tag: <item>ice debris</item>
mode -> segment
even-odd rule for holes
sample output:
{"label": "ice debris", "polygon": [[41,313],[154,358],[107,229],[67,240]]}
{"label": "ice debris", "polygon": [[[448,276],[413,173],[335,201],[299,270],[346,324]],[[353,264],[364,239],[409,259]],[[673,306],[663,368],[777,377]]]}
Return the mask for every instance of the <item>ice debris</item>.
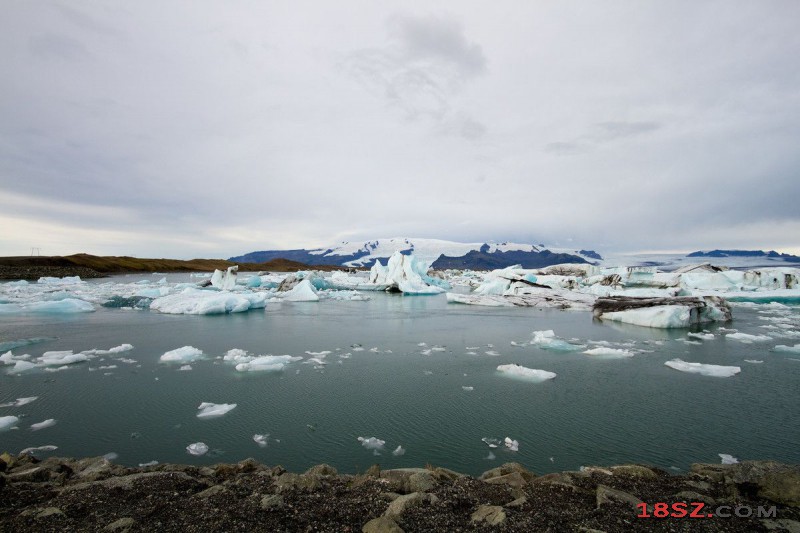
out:
{"label": "ice debris", "polygon": [[800,353],[800,344],[796,344],[792,346],[786,345],[777,345],[772,349],[777,352],[796,353]]}
{"label": "ice debris", "polygon": [[553,379],[558,375],[555,373],[538,369],[534,369],[515,364],[506,364],[497,366],[497,371],[506,376],[520,379],[537,383],[552,379]]}
{"label": "ice debris", "polygon": [[192,455],[198,456],[202,456],[208,452],[209,448],[205,443],[201,442],[197,442],[189,445],[186,448],[187,452]]}
{"label": "ice debris", "polygon": [[258,445],[259,446],[263,448],[268,446],[269,434],[255,434],[252,438]]}
{"label": "ice debris", "polygon": [[398,446],[392,453],[393,456],[401,456],[405,454],[406,450],[400,445],[398,445]]}
{"label": "ice debris", "polygon": [[682,372],[695,373],[712,377],[731,377],[741,372],[741,368],[737,366],[725,366],[686,362],[678,358],[663,363],[669,367]]}
{"label": "ice debris", "polygon": [[363,437],[358,437],[358,441],[366,448],[372,450],[374,455],[380,455],[380,451],[384,449],[385,441],[374,437],[365,438]]}
{"label": "ice debris", "polygon": [[519,443],[517,440],[509,438],[510,437],[505,437],[504,442],[505,447],[509,450],[514,452],[518,452],[519,450]]}
{"label": "ice debris", "polygon": [[605,359],[615,359],[633,357],[634,353],[628,350],[601,346],[599,347],[590,349],[583,352],[585,354]]}
{"label": "ice debris", "polygon": [[0,404],[0,407],[17,407],[26,405],[38,399],[38,396],[32,397],[17,398],[14,402],[3,403],[5,404]]}
{"label": "ice debris", "polygon": [[30,427],[31,431],[36,431],[54,426],[56,423],[56,419],[48,419],[41,422],[32,424]]}
{"label": "ice debris", "polygon": [[541,331],[534,331],[531,344],[543,349],[557,351],[563,351],[567,352],[572,351],[578,351],[584,349],[586,346],[582,344],[574,344],[563,340],[556,337],[553,330],[545,330]]}
{"label": "ice debris", "polygon": [[2,431],[14,428],[19,421],[19,418],[15,416],[4,416],[0,418],[0,431]]}
{"label": "ice debris", "polygon": [[200,349],[190,346],[186,346],[165,352],[160,358],[160,361],[165,362],[176,362],[187,363],[195,361],[203,357],[203,353]]}
{"label": "ice debris", "polygon": [[199,418],[213,418],[222,416],[237,407],[237,404],[216,404],[207,402],[203,402],[198,407],[199,412],[195,415]]}
{"label": "ice debris", "polygon": [[189,287],[178,293],[169,295],[154,299],[150,305],[150,309],[167,314],[183,314],[202,315],[236,313],[265,307],[267,298],[269,293],[263,292],[244,292],[236,293],[224,291],[220,292]]}
{"label": "ice debris", "polygon": [[719,453],[721,454],[718,454],[721,459],[721,464],[726,465],[736,464],[740,461],[735,457],[731,455],[727,454]]}

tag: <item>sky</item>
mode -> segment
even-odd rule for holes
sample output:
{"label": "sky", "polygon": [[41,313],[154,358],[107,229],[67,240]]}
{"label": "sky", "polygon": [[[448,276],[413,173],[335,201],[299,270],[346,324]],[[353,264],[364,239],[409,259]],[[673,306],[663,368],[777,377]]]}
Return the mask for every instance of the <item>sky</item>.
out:
{"label": "sky", "polygon": [[592,248],[602,252],[679,251],[719,248],[770,249],[800,253],[800,1],[436,1],[430,2],[368,1],[44,1],[4,1],[0,31],[0,255],[88,253],[148,257],[226,257],[256,250],[319,247],[338,242],[401,236],[435,238],[467,242],[506,241]]}

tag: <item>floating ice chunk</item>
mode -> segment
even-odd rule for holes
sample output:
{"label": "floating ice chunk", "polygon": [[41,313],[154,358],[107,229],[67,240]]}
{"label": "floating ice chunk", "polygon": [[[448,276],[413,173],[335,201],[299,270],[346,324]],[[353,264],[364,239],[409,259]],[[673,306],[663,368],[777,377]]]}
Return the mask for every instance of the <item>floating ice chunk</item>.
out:
{"label": "floating ice chunk", "polygon": [[371,449],[375,455],[379,455],[380,450],[384,450],[385,441],[374,437],[365,438],[363,437],[358,437],[358,441],[362,444],[362,446],[368,449]]}
{"label": "floating ice chunk", "polygon": [[108,461],[112,461],[116,460],[119,456],[116,452],[109,452],[105,454],[102,457]]}
{"label": "floating ice chunk", "polygon": [[715,335],[711,333],[696,333],[690,332],[686,335],[689,337],[704,340],[711,340],[715,338]]}
{"label": "floating ice chunk", "polygon": [[504,443],[505,447],[511,451],[515,452],[519,451],[519,442],[516,440],[507,437],[504,439]]}
{"label": "floating ice chunk", "polygon": [[269,434],[255,434],[252,438],[259,446],[263,448],[268,446]]}
{"label": "floating ice chunk", "polygon": [[36,431],[54,426],[56,423],[56,419],[48,419],[41,422],[32,424],[30,427],[31,431]]}
{"label": "floating ice chunk", "polygon": [[487,355],[492,356],[500,356],[500,353],[496,351],[492,350],[491,350],[483,352]]}
{"label": "floating ice chunk", "polygon": [[96,354],[101,355],[115,354],[122,353],[132,350],[134,347],[130,344],[122,344],[111,348],[107,350],[96,350],[92,351]]}
{"label": "floating ice chunk", "polygon": [[485,443],[491,448],[497,448],[501,442],[497,439],[485,437],[481,439],[484,443]]}
{"label": "floating ice chunk", "polygon": [[38,364],[41,366],[51,366],[66,365],[88,361],[91,357],[88,355],[83,353],[75,354],[70,350],[66,351],[49,351],[44,353],[41,357],[37,358]]}
{"label": "floating ice chunk", "polygon": [[21,455],[26,454],[31,455],[37,452],[42,451],[44,452],[57,450],[59,446],[51,445],[44,445],[42,446],[25,448],[18,453]]}
{"label": "floating ice chunk", "polygon": [[558,374],[551,372],[538,369],[533,369],[515,364],[508,364],[504,365],[500,365],[496,368],[501,374],[510,377],[538,383],[555,378]]}
{"label": "floating ice chunk", "polygon": [[168,314],[194,314],[198,315],[219,314],[243,312],[264,307],[269,293],[263,292],[246,292],[234,293],[225,291],[221,292],[194,288],[186,288],[182,292],[161,297],[152,301],[149,309]]}
{"label": "floating ice chunk", "polygon": [[201,456],[208,452],[209,448],[205,443],[201,442],[197,442],[187,446],[186,449],[189,454],[197,456]]}
{"label": "floating ice chunk", "polygon": [[23,304],[0,304],[0,314],[19,314],[23,313],[62,314],[92,312],[95,310],[93,305],[89,302],[80,299],[72,298],[64,298],[64,299],[52,301],[42,301]]}
{"label": "floating ice chunk", "polygon": [[203,402],[198,407],[199,412],[195,415],[199,418],[210,418],[219,417],[224,415],[235,408],[236,408],[237,404],[216,404],[207,402]]}
{"label": "floating ice chunk", "polygon": [[587,345],[577,344],[573,344],[556,337],[553,330],[546,330],[542,331],[534,331],[531,343],[543,349],[557,351],[578,351],[584,349]]}
{"label": "floating ice chunk", "polygon": [[398,445],[398,446],[392,453],[393,456],[401,456],[405,454],[406,450],[400,445]]}
{"label": "floating ice chunk", "polygon": [[319,297],[310,280],[309,279],[305,279],[286,292],[283,298],[284,301],[303,302],[314,302],[319,301]]}
{"label": "floating ice chunk", "polygon": [[155,460],[150,461],[145,463],[139,463],[139,467],[143,468],[148,467],[155,466],[159,464],[159,461]]}
{"label": "floating ice chunk", "polygon": [[494,453],[490,451],[486,457],[484,458],[487,460],[495,460],[496,458],[495,454]]}
{"label": "floating ice chunk", "polygon": [[191,365],[187,364],[182,366],[177,370],[182,371],[189,371],[193,370],[193,367]]}
{"label": "floating ice chunk", "polygon": [[462,386],[462,390],[467,391],[473,391],[474,389],[474,387],[472,386]]}
{"label": "floating ice chunk", "polygon": [[29,397],[19,398],[12,402],[7,403],[3,404],[0,404],[0,407],[17,407],[26,405],[38,399],[40,397],[37,396],[33,397]]}
{"label": "floating ice chunk", "polygon": [[794,346],[784,345],[776,345],[772,350],[778,352],[795,353],[800,353],[800,344],[795,344]]}
{"label": "floating ice chunk", "polygon": [[0,418],[0,431],[4,431],[13,428],[19,422],[19,418],[15,416],[4,416]]}
{"label": "floating ice chunk", "polygon": [[764,362],[763,360],[756,360],[746,359],[743,361],[752,364],[760,364]]}
{"label": "floating ice chunk", "polygon": [[741,368],[737,366],[724,366],[686,362],[677,358],[663,363],[667,366],[676,370],[689,373],[695,373],[712,377],[731,377],[741,372]]}
{"label": "floating ice chunk", "polygon": [[215,270],[211,278],[211,285],[216,288],[223,290],[230,290],[235,288],[238,268],[235,264],[234,266],[228,267],[226,271]]}
{"label": "floating ice chunk", "polygon": [[67,276],[63,277],[40,277],[37,283],[47,285],[72,285],[82,283],[84,283],[79,276]]}
{"label": "floating ice chunk", "polygon": [[165,362],[179,362],[186,363],[193,362],[203,357],[203,351],[191,346],[185,346],[164,353],[160,358],[160,361]]}
{"label": "floating ice chunk", "polygon": [[764,342],[772,340],[772,337],[765,335],[755,335],[738,332],[736,333],[725,335],[725,339],[733,339],[745,343],[760,342]]}
{"label": "floating ice chunk", "polygon": [[273,355],[263,355],[251,359],[250,361],[237,364],[235,368],[237,371],[244,372],[273,371],[282,371],[288,363],[302,359],[302,358],[289,355],[271,356]]}
{"label": "floating ice chunk", "polygon": [[721,459],[721,464],[727,465],[740,463],[739,462],[739,460],[735,457],[731,455],[727,454],[718,454]]}
{"label": "floating ice chunk", "polygon": [[331,351],[321,351],[319,352],[305,351],[305,353],[311,356],[322,358],[323,358],[332,353]]}
{"label": "floating ice chunk", "polygon": [[629,350],[612,348],[601,346],[601,347],[590,349],[583,352],[585,354],[605,359],[615,359],[631,357],[635,354]]}

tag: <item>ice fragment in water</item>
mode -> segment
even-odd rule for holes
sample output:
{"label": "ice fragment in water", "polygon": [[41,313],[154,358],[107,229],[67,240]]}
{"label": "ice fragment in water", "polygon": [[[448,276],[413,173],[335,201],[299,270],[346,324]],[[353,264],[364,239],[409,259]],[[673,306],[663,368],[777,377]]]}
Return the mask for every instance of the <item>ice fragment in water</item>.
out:
{"label": "ice fragment in water", "polygon": [[187,446],[186,449],[189,454],[197,456],[201,456],[208,452],[209,448],[205,443],[201,442],[197,442]]}
{"label": "ice fragment in water", "polygon": [[206,402],[204,402],[199,405],[198,410],[200,411],[197,415],[198,418],[212,418],[224,415],[236,407],[238,404],[217,404]]}
{"label": "ice fragment in water", "polygon": [[30,428],[31,430],[36,431],[54,426],[56,423],[56,419],[48,419],[41,422],[32,424]]}

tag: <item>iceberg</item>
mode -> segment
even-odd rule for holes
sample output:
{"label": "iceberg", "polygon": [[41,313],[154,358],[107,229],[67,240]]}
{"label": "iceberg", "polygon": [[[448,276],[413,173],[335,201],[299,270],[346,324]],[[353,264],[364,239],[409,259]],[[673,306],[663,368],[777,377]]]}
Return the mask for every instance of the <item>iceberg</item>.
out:
{"label": "iceberg", "polygon": [[516,452],[520,451],[519,450],[519,443],[517,440],[509,438],[510,437],[505,437],[504,442],[505,447],[511,451]]}
{"label": "iceberg", "polygon": [[35,368],[36,366],[35,364],[28,361],[22,360],[17,360],[14,365],[15,366],[8,371],[9,375],[10,374],[18,373]]}
{"label": "iceberg", "polygon": [[663,363],[669,367],[682,372],[695,373],[712,377],[731,377],[741,372],[741,368],[737,366],[725,366],[706,364],[686,362],[678,358]]}
{"label": "iceberg", "polygon": [[84,283],[79,276],[68,276],[63,278],[55,277],[40,277],[36,283],[46,285],[72,285],[77,284]]}
{"label": "iceberg", "polygon": [[717,455],[721,458],[721,464],[726,465],[736,464],[740,461],[735,457],[731,455],[727,454],[721,454],[723,453]]}
{"label": "iceberg", "polygon": [[29,404],[38,399],[38,395],[34,397],[19,398],[12,402],[5,403],[0,405],[0,407],[17,407]]}
{"label": "iceberg", "polygon": [[370,272],[370,283],[378,285],[385,285],[389,291],[397,291],[407,294],[426,295],[442,293],[451,286],[443,280],[428,276],[429,264],[413,255],[405,255],[396,250],[388,260],[386,267],[383,267],[377,259]]}
{"label": "iceberg", "polygon": [[269,434],[255,434],[252,438],[259,446],[263,448],[268,446]]}
{"label": "iceberg", "polygon": [[56,423],[56,419],[48,419],[41,422],[32,424],[29,428],[33,431],[36,431],[54,426]]}
{"label": "iceberg", "polygon": [[0,418],[0,431],[3,431],[11,429],[19,422],[19,418],[15,416],[4,416]]}
{"label": "iceberg", "polygon": [[227,271],[215,270],[211,278],[211,285],[216,288],[228,291],[235,288],[238,269],[237,265],[228,267]]}
{"label": "iceberg", "polygon": [[67,365],[87,361],[91,358],[89,355],[82,353],[75,354],[70,350],[66,351],[49,351],[44,353],[41,357],[37,358],[38,366],[56,366]]}
{"label": "iceberg", "polygon": [[602,298],[598,299],[593,308],[594,316],[602,320],[611,320],[641,326],[657,328],[685,328],[697,324],[717,321],[724,322],[732,320],[730,307],[722,298],[710,296],[703,298],[690,297],[672,298],[641,298],[619,297]]}
{"label": "iceberg", "polygon": [[197,442],[189,445],[186,448],[187,452],[192,455],[197,456],[201,456],[208,452],[209,448],[205,443],[201,442]]}
{"label": "iceberg", "polygon": [[400,445],[398,445],[398,446],[392,453],[393,456],[401,456],[405,454],[406,450]]}
{"label": "iceberg", "polygon": [[543,349],[557,351],[563,351],[567,352],[572,351],[578,351],[586,348],[586,345],[578,344],[573,344],[556,337],[553,330],[545,330],[543,331],[534,331],[531,344]]}
{"label": "iceberg", "polygon": [[583,352],[585,354],[605,359],[618,359],[622,358],[633,357],[634,353],[625,349],[618,349],[602,346],[600,347],[590,349]]}
{"label": "iceberg", "polygon": [[538,383],[555,378],[558,374],[551,372],[538,369],[533,369],[515,364],[506,364],[497,366],[497,371],[506,376],[510,377]]}
{"label": "iceberg", "polygon": [[288,355],[282,355],[278,356],[270,355],[264,355],[251,358],[249,361],[237,363],[235,369],[240,372],[254,372],[277,371],[282,371],[288,363],[302,359],[301,357],[295,357]]}
{"label": "iceberg", "polygon": [[160,358],[160,361],[165,362],[174,362],[187,363],[195,361],[203,357],[203,354],[202,350],[189,346],[185,346],[164,353]]}
{"label": "iceberg", "polygon": [[737,340],[744,343],[763,342],[772,340],[772,337],[765,335],[756,335],[748,334],[740,332],[725,335],[725,339],[732,339]]}
{"label": "iceberg", "polygon": [[304,302],[319,301],[319,297],[310,280],[305,279],[285,293],[283,297],[283,301]]}
{"label": "iceberg", "polygon": [[194,288],[186,288],[182,292],[161,297],[152,301],[149,309],[168,314],[187,314],[200,315],[234,313],[246,311],[265,307],[268,293],[257,293],[245,292],[237,293],[213,291]]}
{"label": "iceberg", "polygon": [[73,298],[64,298],[64,299],[52,301],[43,301],[21,304],[10,303],[8,304],[0,304],[0,314],[23,314],[30,313],[53,314],[63,314],[92,312],[95,310],[92,304],[84,300]]}
{"label": "iceberg", "polygon": [[796,353],[800,354],[800,344],[795,344],[794,346],[784,345],[777,345],[772,349],[777,352]]}
{"label": "iceberg", "polygon": [[199,418],[213,418],[222,416],[237,407],[237,404],[216,404],[207,402],[203,402],[197,407],[200,412],[195,415]]}
{"label": "iceberg", "polygon": [[363,437],[358,437],[358,441],[362,444],[362,446],[368,449],[371,449],[375,455],[380,455],[379,451],[384,449],[385,441],[374,437],[365,438]]}

